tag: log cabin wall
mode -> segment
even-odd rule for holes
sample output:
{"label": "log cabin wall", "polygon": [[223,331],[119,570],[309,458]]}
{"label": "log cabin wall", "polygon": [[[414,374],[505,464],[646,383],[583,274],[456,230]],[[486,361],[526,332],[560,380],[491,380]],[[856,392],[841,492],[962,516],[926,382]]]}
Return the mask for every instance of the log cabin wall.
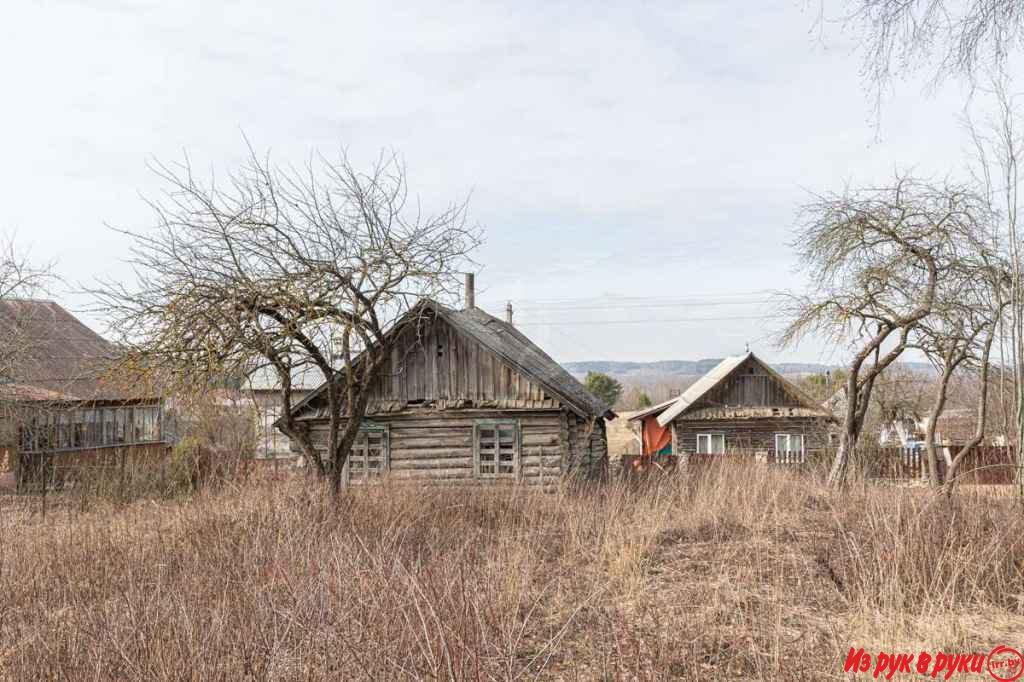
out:
{"label": "log cabin wall", "polygon": [[[490,485],[519,482],[534,485],[556,484],[568,470],[589,466],[599,448],[590,448],[575,466],[570,451],[569,421],[576,418],[560,410],[535,411],[481,410],[437,410],[426,408],[368,416],[364,421],[364,428],[386,430],[388,445],[387,477],[395,481],[446,483],[456,485],[477,484]],[[513,476],[480,476],[477,471],[475,444],[477,427],[496,424],[514,424],[518,432],[516,471]],[[321,451],[326,447],[327,425],[321,421],[312,426],[313,441]],[[349,476],[350,484],[360,484],[359,476]],[[601,439],[598,434],[591,439]]]}
{"label": "log cabin wall", "polygon": [[606,426],[603,419],[592,420],[584,419],[569,413],[566,418],[568,431],[568,459],[564,468],[568,472],[573,472],[584,478],[591,479],[599,478],[604,475],[607,466],[608,456]]}
{"label": "log cabin wall", "polygon": [[691,454],[697,452],[697,434],[724,434],[726,453],[748,453],[760,451],[775,453],[775,435],[781,433],[805,435],[806,440],[805,447],[808,455],[812,456],[828,448],[828,432],[826,419],[818,417],[781,417],[777,418],[756,418],[746,419],[698,420],[676,419],[673,423],[676,452]]}

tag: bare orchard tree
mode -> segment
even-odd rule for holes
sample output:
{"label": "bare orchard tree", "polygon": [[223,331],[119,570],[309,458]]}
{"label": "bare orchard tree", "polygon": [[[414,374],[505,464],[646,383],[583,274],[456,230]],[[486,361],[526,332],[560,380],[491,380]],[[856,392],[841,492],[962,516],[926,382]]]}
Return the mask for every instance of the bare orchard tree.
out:
{"label": "bare orchard tree", "polygon": [[1024,0],[847,0],[847,24],[857,26],[863,33],[864,66],[865,76],[880,90],[891,82],[894,76],[902,75],[921,67],[931,67],[935,82],[951,76],[962,76],[972,82],[979,71],[1003,68],[1013,50],[1019,47],[1024,35]]}
{"label": "bare orchard tree", "polygon": [[937,426],[947,406],[951,381],[958,372],[977,372],[982,383],[978,398],[975,434],[947,463],[946,479],[950,484],[963,457],[983,441],[988,409],[988,379],[992,348],[997,335],[997,327],[1004,310],[1004,297],[1000,292],[1009,283],[1008,268],[991,249],[989,240],[979,240],[977,254],[965,254],[960,262],[955,264],[940,284],[935,310],[915,327],[911,345],[924,353],[936,368],[937,374],[925,432],[925,445],[931,486],[940,486],[936,437]]}
{"label": "bare orchard tree", "polygon": [[819,197],[803,209],[795,247],[814,293],[803,295],[783,295],[782,310],[791,321],[780,335],[781,346],[792,345],[809,334],[851,345],[854,355],[847,369],[845,409],[839,443],[828,479],[832,485],[841,485],[863,428],[875,384],[883,372],[907,349],[912,331],[934,310],[940,282],[947,276],[964,251],[974,249],[988,209],[984,201],[967,188],[948,185],[936,186],[899,176],[892,186]]}
{"label": "bare orchard tree", "polygon": [[[1011,93],[1007,79],[996,78],[987,90],[995,104],[993,111],[981,121],[966,117],[965,126],[974,144],[974,153],[970,169],[997,219],[995,242],[1007,253],[1010,274],[1009,291],[997,290],[996,295],[1004,297],[1006,314],[999,322],[1000,366],[1012,368],[1015,450],[1017,454],[1016,481],[1019,496],[1024,497],[1024,441],[1024,282],[1021,262],[1024,257],[1018,223],[1021,179],[1019,167],[1024,158],[1024,126],[1020,125],[1021,111],[1018,98]],[[1010,358],[1005,358],[1003,340],[1009,338]],[[1000,390],[1006,384],[1000,371]]]}
{"label": "bare orchard tree", "polygon": [[[456,293],[460,274],[481,237],[478,229],[466,224],[465,203],[454,203],[430,215],[409,199],[405,168],[394,155],[382,155],[367,172],[359,171],[344,154],[334,161],[318,154],[301,169],[279,167],[251,152],[247,162],[221,182],[199,180],[188,162],[153,166],[167,188],[162,198],[151,202],[158,223],[151,231],[130,231],[136,280],[128,285],[106,282],[95,292],[114,321],[111,329],[143,367],[177,377],[182,382],[209,382],[269,367],[279,384],[282,413],[279,428],[299,445],[306,459],[339,490],[341,473],[367,407],[370,390],[391,350],[396,325],[424,296],[448,300]],[[293,377],[314,367],[325,379],[324,402],[329,426],[323,455],[305,425],[293,418]]]}

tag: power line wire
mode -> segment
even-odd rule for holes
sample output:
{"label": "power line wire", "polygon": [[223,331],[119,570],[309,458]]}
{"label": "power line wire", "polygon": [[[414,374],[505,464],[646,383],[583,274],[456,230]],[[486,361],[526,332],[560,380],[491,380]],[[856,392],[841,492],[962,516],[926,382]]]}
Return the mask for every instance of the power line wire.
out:
{"label": "power line wire", "polygon": [[767,305],[773,301],[761,299],[762,300],[738,301],[700,301],[680,303],[624,304],[585,305],[573,306],[528,306],[515,309],[519,312],[556,312],[580,310],[633,309],[645,309],[676,308],[731,305]]}
{"label": "power line wire", "polygon": [[762,316],[747,316],[713,317],[669,319],[610,320],[584,320],[570,321],[562,320],[550,321],[536,320],[516,321],[515,326],[539,326],[543,325],[552,326],[594,325],[615,324],[643,324],[726,321],[747,321],[779,319],[779,316],[766,315]]}
{"label": "power line wire", "polygon": [[503,299],[483,299],[488,304],[501,305],[510,300],[515,303],[553,305],[583,303],[604,303],[611,301],[662,302],[688,302],[722,298],[761,296],[772,293],[771,289],[763,289],[754,291],[736,292],[711,292],[704,294],[684,297],[646,296],[609,296],[605,295],[589,297],[559,298],[524,298],[510,297]]}

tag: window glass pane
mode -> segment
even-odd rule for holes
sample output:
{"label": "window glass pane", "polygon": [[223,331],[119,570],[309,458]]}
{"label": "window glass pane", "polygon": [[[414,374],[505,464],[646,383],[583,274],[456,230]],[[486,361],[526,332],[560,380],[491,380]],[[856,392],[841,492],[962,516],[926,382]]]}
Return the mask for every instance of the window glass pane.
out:
{"label": "window glass pane", "polygon": [[479,475],[513,477],[516,471],[517,463],[519,458],[518,425],[513,423],[478,425],[475,430],[476,436],[475,446],[478,459]]}
{"label": "window glass pane", "polygon": [[386,431],[379,429],[366,429],[360,431],[353,446],[349,459],[349,480],[363,481],[381,476],[387,469],[387,436]]}
{"label": "window glass pane", "polygon": [[725,454],[725,439],[724,434],[714,434],[712,437],[712,450],[713,454]]}
{"label": "window glass pane", "polygon": [[112,408],[105,408],[102,410],[103,426],[102,432],[103,434],[103,444],[108,445],[115,443],[115,410]]}
{"label": "window glass pane", "polygon": [[69,422],[70,416],[68,412],[62,412],[57,415],[57,448],[66,448],[70,447]]}

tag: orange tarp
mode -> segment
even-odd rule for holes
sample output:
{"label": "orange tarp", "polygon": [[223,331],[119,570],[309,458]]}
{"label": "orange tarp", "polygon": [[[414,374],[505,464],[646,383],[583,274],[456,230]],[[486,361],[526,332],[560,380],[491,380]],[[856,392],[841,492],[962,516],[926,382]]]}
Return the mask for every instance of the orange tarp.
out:
{"label": "orange tarp", "polygon": [[643,428],[642,432],[643,444],[643,454],[648,455],[657,454],[671,444],[671,425],[662,428],[658,423],[657,416],[650,416],[643,419]]}

